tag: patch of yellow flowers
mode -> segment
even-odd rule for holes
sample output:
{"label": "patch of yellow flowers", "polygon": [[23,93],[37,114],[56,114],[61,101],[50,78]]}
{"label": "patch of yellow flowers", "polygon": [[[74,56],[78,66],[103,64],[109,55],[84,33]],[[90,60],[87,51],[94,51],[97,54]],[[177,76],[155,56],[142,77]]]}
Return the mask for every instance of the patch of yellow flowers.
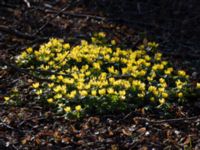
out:
{"label": "patch of yellow flowers", "polygon": [[[67,114],[74,113],[79,113],[90,107],[90,100],[97,100],[99,105],[95,107],[101,108],[101,101],[104,98],[111,102],[120,104],[115,106],[119,108],[122,103],[128,104],[131,103],[133,104],[137,101],[143,101],[148,104],[151,103],[156,106],[162,106],[167,103],[171,99],[183,100],[189,88],[189,81],[188,76],[184,70],[176,70],[166,61],[162,59],[162,54],[156,51],[158,44],[150,41],[146,46],[142,45],[136,50],[128,49],[124,50],[116,46],[116,41],[111,40],[110,44],[98,44],[97,40],[106,38],[106,33],[100,32],[96,37],[92,37],[92,43],[82,40],[80,44],[71,48],[70,43],[64,43],[64,41],[59,39],[53,38],[47,43],[40,46],[39,50],[34,50],[30,47],[24,51],[17,57],[16,61],[18,65],[35,70],[30,73],[36,75],[40,78],[48,80],[43,82],[36,82],[31,85],[33,91],[38,97],[46,99],[48,103],[57,105],[59,110],[63,111]],[[197,83],[197,88],[200,88],[200,83]],[[6,102],[11,98],[5,97]],[[115,100],[111,101],[114,96]]]}

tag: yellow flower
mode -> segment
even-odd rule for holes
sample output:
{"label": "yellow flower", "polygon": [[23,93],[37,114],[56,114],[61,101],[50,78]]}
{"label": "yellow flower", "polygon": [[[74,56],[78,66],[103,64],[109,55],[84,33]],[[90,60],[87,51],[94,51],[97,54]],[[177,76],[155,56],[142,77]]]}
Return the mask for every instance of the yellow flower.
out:
{"label": "yellow flower", "polygon": [[62,79],[63,83],[68,84],[73,84],[74,83],[74,79],[73,78],[69,79],[71,78],[64,78]]}
{"label": "yellow flower", "polygon": [[69,49],[70,48],[70,44],[68,43],[67,43],[63,45],[64,50],[65,49]]}
{"label": "yellow flower", "polygon": [[159,92],[157,90],[153,90],[155,91],[152,91],[155,96],[158,96]]}
{"label": "yellow flower", "polygon": [[178,75],[183,77],[186,76],[186,72],[182,70],[179,70],[178,73]]}
{"label": "yellow flower", "polygon": [[146,74],[146,70],[141,70],[139,73],[140,76],[145,76]]}
{"label": "yellow flower", "polygon": [[108,94],[113,94],[114,93],[114,89],[112,88],[108,88],[107,90]]}
{"label": "yellow flower", "polygon": [[184,97],[183,96],[183,93],[181,92],[180,92],[176,95],[180,98]]}
{"label": "yellow flower", "polygon": [[161,64],[165,66],[166,65],[169,63],[166,61],[162,61]]}
{"label": "yellow flower", "polygon": [[98,35],[99,37],[103,38],[107,35],[103,32],[99,32]]}
{"label": "yellow flower", "polygon": [[155,60],[159,61],[160,59],[161,61],[162,54],[160,53],[156,53],[155,56]]}
{"label": "yellow flower", "polygon": [[149,81],[153,81],[153,78],[151,77],[147,77],[148,82]]}
{"label": "yellow flower", "polygon": [[80,90],[84,89],[84,83],[82,82],[78,82],[77,85],[77,89]]}
{"label": "yellow flower", "polygon": [[27,57],[27,53],[25,51],[20,54],[22,55],[20,55],[22,59],[25,59]]}
{"label": "yellow flower", "polygon": [[62,89],[60,85],[56,86],[54,89],[53,88],[54,92],[58,93],[57,92],[61,91],[61,89]]}
{"label": "yellow flower", "polygon": [[93,67],[96,69],[101,69],[100,64],[98,63],[93,63]]}
{"label": "yellow flower", "polygon": [[96,96],[97,93],[96,90],[92,90],[91,93],[92,96]]}
{"label": "yellow flower", "polygon": [[182,89],[184,84],[184,83],[179,80],[177,80],[176,83],[176,85],[178,89]]}
{"label": "yellow flower", "polygon": [[96,42],[96,38],[92,37],[91,39],[93,44],[94,43]]}
{"label": "yellow flower", "polygon": [[67,91],[66,86],[67,85],[62,85],[60,91],[64,94],[66,94]]}
{"label": "yellow flower", "polygon": [[50,61],[47,63],[51,66],[55,65],[54,64],[54,61]]}
{"label": "yellow flower", "polygon": [[150,61],[151,59],[151,57],[149,55],[145,55],[144,59],[147,61]]}
{"label": "yellow flower", "polygon": [[87,96],[88,94],[89,93],[85,90],[81,90],[83,91],[79,91],[80,95],[83,96]]}
{"label": "yellow flower", "polygon": [[56,78],[55,75],[51,75],[50,78],[52,80],[54,80]]}
{"label": "yellow flower", "polygon": [[196,86],[197,89],[200,89],[200,83],[197,83]]}
{"label": "yellow flower", "polygon": [[124,82],[123,85],[126,89],[130,88],[131,86],[130,82],[128,81],[126,82]]}
{"label": "yellow flower", "polygon": [[146,87],[145,83],[140,83],[138,89],[142,91],[146,90],[145,89],[145,85]]}
{"label": "yellow flower", "polygon": [[125,96],[126,95],[126,91],[124,90],[120,90],[119,93],[120,96]]}
{"label": "yellow flower", "polygon": [[156,87],[154,86],[149,86],[148,91],[151,92],[156,91]]}
{"label": "yellow flower", "polygon": [[72,75],[74,78],[75,79],[79,79],[79,77],[77,73],[72,73]]}
{"label": "yellow flower", "polygon": [[58,99],[62,98],[62,94],[57,94],[53,97],[56,99]]}
{"label": "yellow flower", "polygon": [[4,97],[4,100],[7,101],[11,98],[10,97],[6,97],[8,96]]}
{"label": "yellow flower", "polygon": [[48,86],[50,88],[52,88],[54,85],[54,83],[49,83]]}
{"label": "yellow flower", "polygon": [[25,50],[29,53],[29,54],[33,52],[33,49],[30,47]]}
{"label": "yellow flower", "polygon": [[64,108],[64,111],[67,113],[71,112],[71,107],[68,106]]}
{"label": "yellow flower", "polygon": [[60,74],[57,78],[61,81],[65,78],[61,75]]}
{"label": "yellow flower", "polygon": [[164,92],[163,91],[162,96],[163,98],[167,98],[168,97],[168,93]]}
{"label": "yellow flower", "polygon": [[165,88],[161,87],[157,89],[159,90],[158,91],[161,93],[165,91]]}
{"label": "yellow flower", "polygon": [[151,65],[151,63],[144,62],[146,63],[144,64],[146,67],[150,67]]}
{"label": "yellow flower", "polygon": [[171,74],[171,70],[170,72],[168,69],[163,72],[167,75],[170,75]]}
{"label": "yellow flower", "polygon": [[155,71],[158,69],[158,65],[155,65],[151,68]]}
{"label": "yellow flower", "polygon": [[108,72],[113,73],[115,73],[114,66],[109,67],[107,68],[108,70]]}
{"label": "yellow flower", "polygon": [[114,40],[112,40],[111,43],[112,45],[116,45],[116,41]]}
{"label": "yellow flower", "polygon": [[89,72],[88,70],[85,74],[86,76],[90,76],[91,74],[90,70]]}
{"label": "yellow flower", "polygon": [[134,87],[140,85],[141,82],[137,80],[133,80],[132,83],[132,84]]}
{"label": "yellow flower", "polygon": [[75,108],[76,111],[80,111],[82,109],[81,106],[82,105],[77,105]]}
{"label": "yellow flower", "polygon": [[91,86],[92,85],[88,84],[87,85],[86,84],[84,88],[87,89],[87,90],[91,88]]}
{"label": "yellow flower", "polygon": [[162,106],[165,102],[165,99],[164,98],[160,98],[162,99],[159,99],[159,102]]}
{"label": "yellow flower", "polygon": [[41,95],[43,93],[42,89],[40,89],[36,91],[37,96],[38,95]]}
{"label": "yellow flower", "polygon": [[39,58],[40,52],[39,51],[34,51],[34,53],[37,59],[38,56]]}
{"label": "yellow flower", "polygon": [[62,107],[61,108],[65,105],[62,103],[60,103],[59,102],[58,107]]}
{"label": "yellow flower", "polygon": [[74,90],[69,93],[71,94],[68,94],[68,96],[71,100],[72,99],[76,96],[77,91],[76,93],[76,90]]}
{"label": "yellow flower", "polygon": [[145,93],[139,93],[137,95],[139,98],[143,98],[145,95]]}
{"label": "yellow flower", "polygon": [[155,101],[155,98],[154,97],[150,97],[150,101],[153,102]]}
{"label": "yellow flower", "polygon": [[102,89],[101,89],[98,91],[100,95],[105,95],[106,94],[106,90],[104,88]]}
{"label": "yellow flower", "polygon": [[159,64],[161,65],[158,65],[158,69],[160,70],[164,69],[164,65],[163,64]]}
{"label": "yellow flower", "polygon": [[160,83],[164,83],[165,81],[165,79],[161,78],[159,80]]}
{"label": "yellow flower", "polygon": [[53,99],[52,98],[48,98],[50,99],[47,99],[48,103],[53,103]]}
{"label": "yellow flower", "polygon": [[36,89],[39,88],[39,84],[40,86],[39,82],[35,82],[37,83],[33,83],[32,86],[32,87]]}
{"label": "yellow flower", "polygon": [[83,46],[87,46],[88,44],[89,43],[85,40],[81,40],[81,45]]}
{"label": "yellow flower", "polygon": [[115,81],[115,78],[111,77],[113,78],[109,78],[109,81],[112,85]]}

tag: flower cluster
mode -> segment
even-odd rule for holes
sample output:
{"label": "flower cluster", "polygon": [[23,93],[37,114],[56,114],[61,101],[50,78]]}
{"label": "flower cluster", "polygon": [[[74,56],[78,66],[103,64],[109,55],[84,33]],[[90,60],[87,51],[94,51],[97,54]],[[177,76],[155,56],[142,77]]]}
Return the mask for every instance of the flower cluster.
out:
{"label": "flower cluster", "polygon": [[[17,57],[16,61],[19,66],[28,68],[33,76],[42,79],[31,84],[32,91],[35,95],[36,98],[45,99],[49,104],[56,105],[59,111],[64,112],[68,115],[72,114],[78,116],[85,111],[94,111],[103,112],[107,110],[114,110],[125,109],[130,104],[136,105],[138,102],[149,105],[150,104],[156,107],[161,107],[175,100],[182,101],[185,97],[191,88],[188,75],[182,70],[175,70],[170,63],[162,58],[162,54],[156,51],[158,44],[150,41],[147,45],[142,45],[136,50],[128,49],[124,50],[116,46],[116,41],[113,40],[109,43],[103,44],[100,42],[106,38],[105,33],[101,32],[91,39],[91,44],[83,39],[79,45],[71,47],[69,43],[64,43],[63,40],[52,38],[48,43],[44,44],[37,50],[29,48],[24,51]],[[5,97],[6,101],[10,99],[9,97]],[[199,82],[196,87],[200,88]]]}

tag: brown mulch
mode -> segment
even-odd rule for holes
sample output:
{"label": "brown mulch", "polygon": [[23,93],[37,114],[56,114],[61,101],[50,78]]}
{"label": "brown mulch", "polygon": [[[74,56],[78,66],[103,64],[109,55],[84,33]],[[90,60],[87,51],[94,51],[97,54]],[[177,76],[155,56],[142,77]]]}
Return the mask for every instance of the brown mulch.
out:
{"label": "brown mulch", "polygon": [[[199,43],[200,35],[200,1],[196,0],[184,0],[180,1],[166,0],[159,1],[143,0],[56,0],[46,0],[0,0],[0,109],[0,149],[107,149],[139,149],[143,150],[152,149],[191,149],[200,150],[200,114],[199,109],[200,103],[200,99],[195,100],[191,98],[190,103],[181,107],[177,107],[172,111],[172,115],[166,118],[159,112],[149,112],[142,109],[135,110],[130,113],[125,113],[105,115],[89,115],[78,121],[72,120],[67,120],[55,114],[52,108],[47,108],[36,102],[33,102],[28,95],[24,95],[24,103],[19,106],[8,106],[3,103],[3,96],[7,94],[12,87],[20,85],[21,80],[27,78],[26,74],[22,74],[11,68],[6,68],[2,61],[12,62],[14,57],[27,47],[30,46],[37,48],[40,44],[47,41],[51,37],[58,37],[73,44],[79,43],[81,39],[87,39],[95,32],[103,31],[107,33],[108,38],[114,38],[120,46],[134,48],[147,40],[152,40],[160,43],[160,50],[164,55],[167,60],[172,61],[175,67],[185,69],[191,76],[193,82],[200,81],[199,69],[200,63],[200,47]],[[24,93],[26,93],[25,87],[21,87]]]}

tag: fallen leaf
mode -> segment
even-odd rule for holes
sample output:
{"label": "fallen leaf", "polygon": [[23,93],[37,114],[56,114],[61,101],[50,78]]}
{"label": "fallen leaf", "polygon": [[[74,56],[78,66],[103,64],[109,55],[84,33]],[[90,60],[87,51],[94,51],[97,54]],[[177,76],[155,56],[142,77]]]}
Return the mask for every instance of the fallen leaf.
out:
{"label": "fallen leaf", "polygon": [[188,136],[187,137],[184,142],[184,145],[187,145],[191,143],[191,139],[190,135]]}
{"label": "fallen leaf", "polygon": [[133,133],[127,130],[123,129],[122,130],[123,134],[129,136],[133,135],[131,134]]}
{"label": "fallen leaf", "polygon": [[141,134],[146,132],[146,128],[144,127],[141,128],[136,131]]}
{"label": "fallen leaf", "polygon": [[118,150],[118,146],[116,144],[112,144],[111,146],[111,150]]}
{"label": "fallen leaf", "polygon": [[66,138],[62,138],[62,142],[65,143],[70,143],[71,141],[72,140],[68,137],[64,137]]}

